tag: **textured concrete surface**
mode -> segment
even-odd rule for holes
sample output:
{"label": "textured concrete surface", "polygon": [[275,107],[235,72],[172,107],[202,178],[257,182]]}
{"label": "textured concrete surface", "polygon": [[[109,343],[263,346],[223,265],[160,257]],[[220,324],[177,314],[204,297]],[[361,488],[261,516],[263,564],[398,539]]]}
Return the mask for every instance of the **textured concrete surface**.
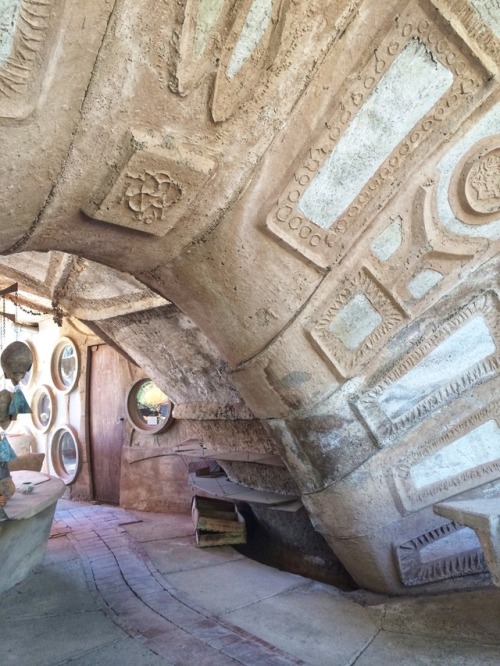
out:
{"label": "textured concrete surface", "polygon": [[[402,666],[467,666],[500,664],[500,592],[494,589],[429,598],[392,600],[360,592],[344,594],[335,588],[249,561],[228,548],[196,549],[190,515],[156,515],[60,500],[44,566],[4,595],[0,629],[3,666],[26,664],[37,666],[95,666],[102,663],[111,666],[237,666],[377,666],[390,661]],[[219,606],[233,607],[241,604],[237,610],[219,612]]]}

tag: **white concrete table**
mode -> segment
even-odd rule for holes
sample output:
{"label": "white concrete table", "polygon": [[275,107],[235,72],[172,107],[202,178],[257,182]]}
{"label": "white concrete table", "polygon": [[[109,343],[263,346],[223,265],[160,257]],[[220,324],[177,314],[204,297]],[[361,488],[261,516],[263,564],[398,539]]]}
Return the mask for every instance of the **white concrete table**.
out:
{"label": "white concrete table", "polygon": [[[16,487],[16,492],[3,508],[5,513],[4,519],[0,521],[0,592],[5,591],[22,580],[38,566],[42,563],[52,523],[57,501],[65,492],[65,485],[61,480],[39,472],[29,471],[18,471],[11,474]],[[23,494],[20,489],[23,483],[29,482],[35,486],[31,494]]]}
{"label": "white concrete table", "polygon": [[479,499],[460,501],[449,501],[438,504],[433,507],[435,513],[466,526],[474,529],[481,544],[493,584],[500,587],[500,498],[495,497],[490,499]]}

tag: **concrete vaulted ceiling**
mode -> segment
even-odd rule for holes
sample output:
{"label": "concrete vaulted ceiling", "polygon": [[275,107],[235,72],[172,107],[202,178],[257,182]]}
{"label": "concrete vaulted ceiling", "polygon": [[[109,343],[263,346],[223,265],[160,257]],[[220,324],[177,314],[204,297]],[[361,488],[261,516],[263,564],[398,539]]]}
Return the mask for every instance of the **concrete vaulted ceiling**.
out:
{"label": "concrete vaulted ceiling", "polygon": [[[462,530],[450,552],[429,572],[416,539],[445,538],[447,521],[432,512],[433,503],[460,493],[495,489],[500,473],[500,432],[498,418],[498,243],[500,236],[500,14],[496,0],[322,0],[187,0],[180,2],[0,0],[0,135],[2,140],[0,242],[2,272],[38,295],[57,299],[75,317],[98,320],[101,330],[160,379],[187,387],[192,363],[195,389],[179,389],[179,415],[193,419],[245,421],[261,435],[263,423],[298,486],[313,523],[361,585],[398,594],[412,586],[440,585],[453,555],[454,578],[483,571],[467,571]],[[141,313],[175,343],[168,362],[156,364],[141,345]],[[473,447],[487,438],[491,443],[465,465],[457,462],[463,447]]]}

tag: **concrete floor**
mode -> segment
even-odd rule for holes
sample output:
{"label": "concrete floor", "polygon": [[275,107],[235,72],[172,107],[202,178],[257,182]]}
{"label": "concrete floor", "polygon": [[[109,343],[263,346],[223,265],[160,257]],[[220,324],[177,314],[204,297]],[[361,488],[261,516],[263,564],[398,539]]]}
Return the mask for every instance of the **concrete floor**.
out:
{"label": "concrete floor", "polygon": [[[309,665],[316,666],[384,666],[388,665],[500,666],[500,589],[416,599],[387,600],[357,593],[344,593],[332,587],[250,561],[229,547],[199,549],[195,546],[191,516],[142,513],[60,500],[43,568],[4,594],[0,624],[0,666],[128,666],[224,666],[228,665],[263,666]],[[356,602],[362,597],[368,606]]]}

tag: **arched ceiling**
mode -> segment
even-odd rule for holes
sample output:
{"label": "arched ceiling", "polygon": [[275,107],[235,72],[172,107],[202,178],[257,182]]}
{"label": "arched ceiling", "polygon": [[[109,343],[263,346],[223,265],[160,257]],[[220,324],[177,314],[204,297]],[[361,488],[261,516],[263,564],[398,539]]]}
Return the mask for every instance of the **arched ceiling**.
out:
{"label": "arched ceiling", "polygon": [[[461,437],[473,444],[486,423],[498,440],[498,347],[500,203],[500,13],[497,0],[238,0],[187,0],[180,2],[5,0],[10,18],[0,32],[0,135],[2,139],[0,249],[3,253],[47,252],[74,256],[53,284],[57,300],[101,300],[87,260],[109,267],[96,271],[122,305],[130,292],[156,299],[128,278],[110,279],[108,268],[127,273],[176,306],[177,320],[193,323],[224,362],[248,408],[273,429],[317,527],[362,583],[378,590],[400,591],[406,584],[395,564],[398,547],[444,523],[431,512],[435,501],[497,479],[496,471],[462,469],[454,475],[452,458]],[[425,486],[420,461],[442,450],[448,475]],[[14,256],[5,265],[21,274],[23,261]],[[43,270],[33,259],[32,270],[41,287]],[[451,440],[438,436],[449,427]]]}

